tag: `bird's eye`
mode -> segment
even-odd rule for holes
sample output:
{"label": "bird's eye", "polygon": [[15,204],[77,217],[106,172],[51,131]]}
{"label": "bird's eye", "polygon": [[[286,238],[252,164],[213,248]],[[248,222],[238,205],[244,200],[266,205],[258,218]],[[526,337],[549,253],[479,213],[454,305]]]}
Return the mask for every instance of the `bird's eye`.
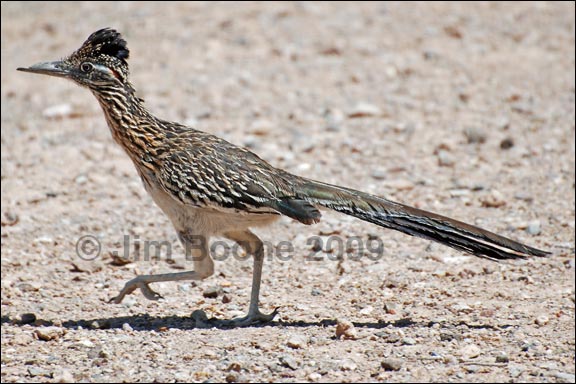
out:
{"label": "bird's eye", "polygon": [[80,70],[85,73],[89,73],[94,67],[92,63],[88,62],[83,62],[80,67]]}

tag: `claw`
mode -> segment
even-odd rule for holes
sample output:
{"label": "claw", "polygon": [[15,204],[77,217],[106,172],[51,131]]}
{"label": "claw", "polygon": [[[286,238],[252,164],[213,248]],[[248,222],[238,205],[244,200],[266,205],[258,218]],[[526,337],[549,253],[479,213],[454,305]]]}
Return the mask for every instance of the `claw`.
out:
{"label": "claw", "polygon": [[139,288],[147,299],[155,301],[163,298],[163,296],[153,290],[149,286],[149,284],[140,280],[138,276],[136,278],[127,282],[124,287],[119,294],[115,297],[111,298],[108,302],[117,304],[121,303],[125,296],[133,292]]}
{"label": "claw", "polygon": [[225,321],[224,322],[225,325],[229,325],[237,327],[243,327],[252,325],[257,324],[271,322],[278,313],[280,307],[276,307],[272,313],[268,314],[264,314],[257,308],[255,311],[249,310],[249,313],[245,317],[237,318]]}

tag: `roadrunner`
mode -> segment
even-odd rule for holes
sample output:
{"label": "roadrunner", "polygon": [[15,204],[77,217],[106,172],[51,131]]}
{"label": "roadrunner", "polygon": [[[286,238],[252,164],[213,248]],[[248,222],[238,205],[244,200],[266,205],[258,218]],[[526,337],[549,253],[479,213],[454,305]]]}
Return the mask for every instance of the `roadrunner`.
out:
{"label": "roadrunner", "polygon": [[92,91],[102,108],[113,137],[133,161],[146,189],[156,203],[171,220],[183,245],[194,261],[194,271],[153,275],[141,275],[127,282],[121,292],[110,301],[119,304],[126,295],[139,288],[147,299],[156,300],[162,297],[149,287],[150,283],[167,281],[202,280],[214,273],[214,264],[209,252],[208,240],[214,236],[222,236],[236,242],[253,256],[253,279],[248,315],[231,321],[241,325],[271,321],[277,313],[277,309],[267,315],[259,310],[259,295],[264,254],[263,243],[249,228],[270,225],[283,215],[307,225],[319,222],[321,217],[320,209],[325,208],[353,216],[380,226],[438,242],[456,249],[493,260],[521,258],[532,256],[544,256],[548,253],[462,222],[355,190],[303,178],[274,167],[253,153],[217,137],[174,122],[164,121],[154,116],[146,109],[129,81],[128,50],[126,41],[114,29],[103,29],[91,34],[81,47],[67,58],[59,61],[41,63],[17,70],[67,78]]}

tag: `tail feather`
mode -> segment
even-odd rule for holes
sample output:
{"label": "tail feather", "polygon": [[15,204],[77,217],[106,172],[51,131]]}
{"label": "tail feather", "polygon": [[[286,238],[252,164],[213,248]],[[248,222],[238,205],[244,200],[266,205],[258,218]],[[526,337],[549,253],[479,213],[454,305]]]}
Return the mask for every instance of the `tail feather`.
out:
{"label": "tail feather", "polygon": [[397,230],[406,234],[432,240],[468,253],[495,260],[521,258],[532,256],[545,256],[550,253],[526,245],[475,226],[443,216],[398,203],[376,196],[350,189],[314,181],[305,180],[300,190],[305,191],[300,198],[327,208],[350,215],[386,228]]}

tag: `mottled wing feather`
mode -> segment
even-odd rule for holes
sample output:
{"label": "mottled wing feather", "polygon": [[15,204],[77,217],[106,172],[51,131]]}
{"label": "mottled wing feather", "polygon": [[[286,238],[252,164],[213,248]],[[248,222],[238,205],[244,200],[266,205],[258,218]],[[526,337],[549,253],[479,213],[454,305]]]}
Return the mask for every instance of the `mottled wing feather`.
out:
{"label": "mottled wing feather", "polygon": [[[252,152],[234,145],[214,136],[187,128],[183,129],[171,138],[172,144],[169,150],[162,155],[158,178],[164,189],[185,204],[194,206],[211,207],[218,210],[231,210],[248,213],[280,213],[307,224],[318,222],[321,213],[310,203],[297,197],[291,181],[295,180],[293,175],[290,180],[284,171],[275,168]],[[182,147],[173,143],[182,140]]]}

